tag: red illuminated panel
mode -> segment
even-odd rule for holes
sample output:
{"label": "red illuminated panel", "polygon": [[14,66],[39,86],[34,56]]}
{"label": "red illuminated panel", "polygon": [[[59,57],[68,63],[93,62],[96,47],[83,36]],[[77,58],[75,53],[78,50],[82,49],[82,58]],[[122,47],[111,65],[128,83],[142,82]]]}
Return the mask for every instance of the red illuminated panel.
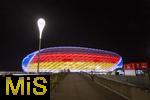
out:
{"label": "red illuminated panel", "polygon": [[[56,53],[58,54],[41,54],[40,57],[40,62],[83,62],[81,61],[88,62],[108,62],[115,63],[119,61],[119,57],[115,56],[117,57],[104,55],[88,54],[60,54]],[[38,56],[36,55],[33,59],[31,63],[37,63],[38,59],[37,58]]]}
{"label": "red illuminated panel", "polygon": [[135,67],[133,64],[125,64],[124,67],[124,69],[128,70],[132,70],[136,68]]}
{"label": "red illuminated panel", "polygon": [[124,65],[124,69],[129,70],[134,70],[132,69],[137,70],[141,70],[148,69],[148,63],[129,63],[131,64],[126,64]]}
{"label": "red illuminated panel", "polygon": [[139,68],[136,69],[138,69],[145,70],[143,69],[148,69],[148,63],[141,63]]}

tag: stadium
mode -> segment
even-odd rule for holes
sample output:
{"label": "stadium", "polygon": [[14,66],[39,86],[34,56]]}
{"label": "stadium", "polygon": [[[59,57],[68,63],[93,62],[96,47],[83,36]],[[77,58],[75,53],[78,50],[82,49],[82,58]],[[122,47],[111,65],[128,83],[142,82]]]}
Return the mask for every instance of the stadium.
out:
{"label": "stadium", "polygon": [[[72,72],[81,72],[79,71],[88,72],[92,71],[99,72],[109,72],[114,70],[118,68],[122,68],[123,64],[122,57],[118,54],[109,51],[96,49],[91,48],[79,47],[49,47],[51,48],[47,48],[41,49],[39,59],[40,62],[39,69],[40,72],[59,72],[63,70],[69,69]],[[24,72],[37,72],[38,60],[38,51],[34,51],[36,52],[31,53],[24,58],[22,62],[22,68]]]}

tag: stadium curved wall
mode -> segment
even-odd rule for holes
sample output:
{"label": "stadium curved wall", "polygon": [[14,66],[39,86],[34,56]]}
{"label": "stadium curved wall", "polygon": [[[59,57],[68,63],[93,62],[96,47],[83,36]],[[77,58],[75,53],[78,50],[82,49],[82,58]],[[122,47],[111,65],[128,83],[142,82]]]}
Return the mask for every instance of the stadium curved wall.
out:
{"label": "stadium curved wall", "polygon": [[[122,57],[119,55],[113,52],[102,50],[89,48],[79,47],[51,47],[49,48],[41,49],[40,56],[40,64],[39,71],[42,72],[58,72],[65,69],[70,69],[70,71],[74,72],[78,72],[82,71],[89,72],[92,70],[96,71],[97,72],[107,72],[115,70],[116,68],[120,68],[123,66]],[[22,68],[24,72],[37,72],[38,56],[38,51],[36,51],[28,55],[23,59],[22,64]]]}

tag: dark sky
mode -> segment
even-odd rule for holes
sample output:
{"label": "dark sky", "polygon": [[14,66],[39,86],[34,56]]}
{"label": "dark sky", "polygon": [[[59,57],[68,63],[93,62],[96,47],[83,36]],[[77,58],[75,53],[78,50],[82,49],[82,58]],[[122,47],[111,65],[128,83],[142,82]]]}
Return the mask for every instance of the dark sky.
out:
{"label": "dark sky", "polygon": [[112,0],[98,0],[97,2],[93,0],[59,0],[46,0],[48,1],[40,0],[31,1],[29,0],[24,1],[20,0],[4,0],[0,2],[0,65],[0,70],[21,70],[21,62],[24,57],[28,54],[38,49],[38,29],[36,21],[40,17],[45,18],[46,22],[46,26],[43,32],[42,48],[57,46],[77,46],[88,47],[107,50],[113,51],[119,54],[123,57],[124,62],[141,61],[148,61],[150,58],[150,38],[148,34],[150,33],[150,0],[120,0],[116,1]]}

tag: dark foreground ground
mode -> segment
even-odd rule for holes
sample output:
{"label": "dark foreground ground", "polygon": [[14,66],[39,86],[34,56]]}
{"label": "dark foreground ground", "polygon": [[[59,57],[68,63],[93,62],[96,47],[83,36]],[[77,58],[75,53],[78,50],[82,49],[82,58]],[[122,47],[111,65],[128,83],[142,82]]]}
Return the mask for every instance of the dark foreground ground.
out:
{"label": "dark foreground ground", "polygon": [[68,74],[65,78],[65,79],[61,81],[59,85],[55,88],[55,90],[51,92],[51,100],[127,100],[122,97],[106,89],[105,88],[98,85],[90,80],[90,79],[83,76],[79,74],[73,73],[75,74]]}

